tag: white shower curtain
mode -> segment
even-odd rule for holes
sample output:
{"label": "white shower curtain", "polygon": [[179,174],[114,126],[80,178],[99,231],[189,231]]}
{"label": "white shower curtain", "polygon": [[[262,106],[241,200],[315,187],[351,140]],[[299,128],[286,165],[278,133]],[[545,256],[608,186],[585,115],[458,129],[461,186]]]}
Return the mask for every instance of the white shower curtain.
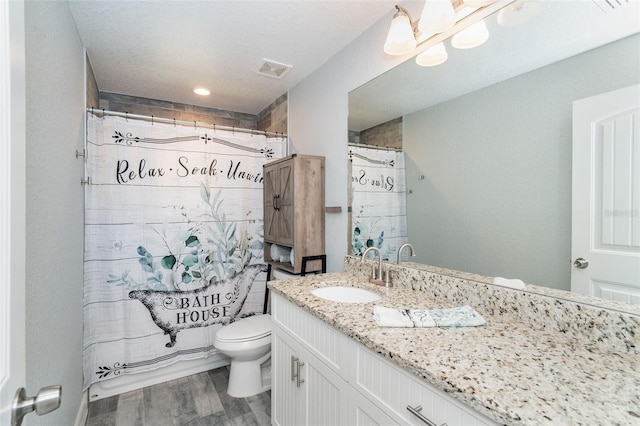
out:
{"label": "white shower curtain", "polygon": [[366,249],[372,246],[380,249],[384,258],[395,260],[395,255],[398,247],[407,241],[406,202],[404,156],[402,151],[350,145],[349,150],[349,156],[351,163],[351,186],[352,226],[351,233],[352,255],[361,256]]}
{"label": "white shower curtain", "polygon": [[89,114],[87,118],[87,175],[91,181],[85,192],[84,325],[84,386],[120,375],[152,370],[178,361],[206,357],[218,352],[212,347],[216,330],[235,319],[263,312],[267,268],[263,263],[262,165],[285,155],[285,140],[258,135],[150,122],[110,116],[96,117]]}

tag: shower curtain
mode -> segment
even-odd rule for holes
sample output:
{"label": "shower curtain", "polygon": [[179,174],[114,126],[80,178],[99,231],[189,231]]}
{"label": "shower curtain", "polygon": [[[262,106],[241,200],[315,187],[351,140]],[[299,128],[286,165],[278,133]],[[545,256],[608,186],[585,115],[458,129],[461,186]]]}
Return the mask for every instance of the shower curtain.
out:
{"label": "shower curtain", "polygon": [[361,256],[366,249],[372,246],[380,249],[384,259],[394,259],[398,247],[407,241],[406,203],[405,182],[404,153],[400,151],[355,145],[349,145],[349,157],[351,164],[351,195],[352,217],[351,237],[352,255]]}
{"label": "shower curtain", "polygon": [[85,193],[84,326],[83,364],[85,389],[92,383],[125,374],[147,371],[183,360],[207,357],[217,353],[212,343],[217,329],[239,318],[263,312],[267,269],[263,262],[262,165],[285,154],[285,140],[260,135],[150,122],[111,116],[98,117],[88,114],[86,174],[90,180]]}

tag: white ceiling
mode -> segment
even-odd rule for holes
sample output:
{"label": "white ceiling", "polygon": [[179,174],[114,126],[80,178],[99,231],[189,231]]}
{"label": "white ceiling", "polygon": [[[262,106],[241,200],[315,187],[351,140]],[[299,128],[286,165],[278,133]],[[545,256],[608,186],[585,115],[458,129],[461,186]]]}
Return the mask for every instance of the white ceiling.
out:
{"label": "white ceiling", "polygon": [[[81,39],[87,50],[99,89],[103,91],[211,107],[226,110],[256,114],[323,64],[383,16],[392,10],[396,0],[363,0],[225,1],[221,0],[193,1],[112,1],[68,0]],[[255,74],[254,69],[262,63],[264,58],[293,66],[292,70],[280,80]],[[207,98],[192,94],[193,88],[203,86],[213,92]]]}
{"label": "white ceiling", "polygon": [[[350,93],[349,100],[349,128],[353,130],[363,130],[387,121],[480,89],[639,32],[640,28],[640,0],[541,0],[542,11],[530,21],[515,27],[499,27],[495,14],[486,19],[491,38],[484,44],[471,50],[458,50],[445,43],[449,54],[449,60],[440,66],[427,68],[416,65],[413,59],[409,60]],[[416,2],[408,1],[402,4],[411,7]],[[414,9],[411,14],[420,14]],[[637,47],[640,52],[640,40]],[[640,62],[637,69],[640,74]]]}

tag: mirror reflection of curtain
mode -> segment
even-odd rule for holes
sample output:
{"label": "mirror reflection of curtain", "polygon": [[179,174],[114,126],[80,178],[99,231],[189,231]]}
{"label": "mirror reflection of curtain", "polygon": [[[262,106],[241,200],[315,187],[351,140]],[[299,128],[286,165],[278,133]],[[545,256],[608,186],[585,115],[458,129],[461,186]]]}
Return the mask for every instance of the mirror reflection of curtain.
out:
{"label": "mirror reflection of curtain", "polygon": [[404,155],[401,150],[367,147],[360,145],[349,145],[349,153],[351,176],[350,195],[352,211],[351,226],[351,253],[356,256],[361,256],[366,249],[373,246],[380,249],[384,258],[394,260],[397,248],[407,241],[406,201]]}

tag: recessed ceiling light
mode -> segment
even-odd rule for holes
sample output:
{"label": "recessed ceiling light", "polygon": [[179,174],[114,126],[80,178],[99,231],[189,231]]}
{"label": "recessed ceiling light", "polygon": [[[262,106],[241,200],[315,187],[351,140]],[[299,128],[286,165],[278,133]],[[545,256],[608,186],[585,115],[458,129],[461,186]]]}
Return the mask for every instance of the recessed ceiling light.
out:
{"label": "recessed ceiling light", "polygon": [[193,90],[195,94],[199,95],[204,96],[210,95],[210,91],[204,88],[197,88]]}

